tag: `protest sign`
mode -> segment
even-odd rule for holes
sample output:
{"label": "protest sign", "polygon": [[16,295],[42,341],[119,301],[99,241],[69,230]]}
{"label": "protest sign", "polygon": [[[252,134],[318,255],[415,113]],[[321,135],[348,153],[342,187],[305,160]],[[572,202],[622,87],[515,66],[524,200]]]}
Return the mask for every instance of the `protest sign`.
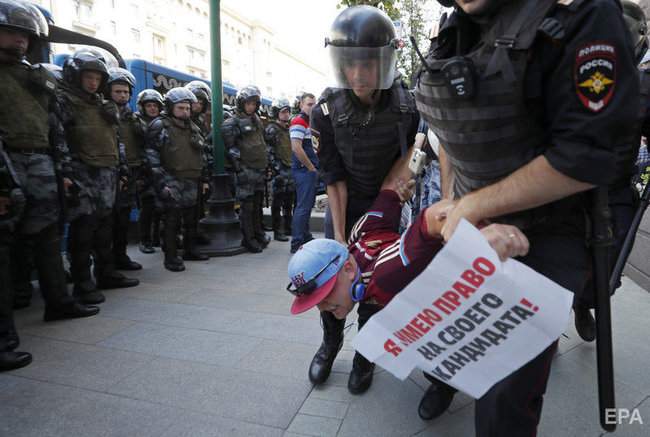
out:
{"label": "protest sign", "polygon": [[495,384],[531,360],[556,340],[568,326],[573,294],[525,265],[513,259],[502,262],[477,228],[462,220],[451,239],[423,272],[393,299],[385,308],[370,319],[352,342],[354,348],[367,358],[403,380],[417,367],[475,398],[481,397]]}

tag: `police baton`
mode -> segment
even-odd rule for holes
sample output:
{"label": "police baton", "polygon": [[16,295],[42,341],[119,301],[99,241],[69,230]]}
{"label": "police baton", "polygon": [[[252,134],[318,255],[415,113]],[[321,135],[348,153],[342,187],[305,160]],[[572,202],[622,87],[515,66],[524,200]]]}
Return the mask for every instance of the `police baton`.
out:
{"label": "police baton", "polygon": [[608,204],[608,187],[596,187],[591,191],[592,201],[591,215],[592,223],[592,239],[591,243],[593,258],[593,276],[596,294],[595,298],[598,386],[600,423],[603,430],[611,432],[615,430],[616,424],[607,420],[607,412],[615,407],[615,397],[613,373],[613,359],[610,304],[609,269],[609,251],[614,242],[610,219],[610,212]]}
{"label": "police baton", "polygon": [[637,232],[645,212],[649,204],[650,194],[649,183],[646,183],[643,189],[638,208],[627,232],[622,246],[611,275],[609,284],[610,294],[613,293],[619,282],[624,268],[631,253]]}

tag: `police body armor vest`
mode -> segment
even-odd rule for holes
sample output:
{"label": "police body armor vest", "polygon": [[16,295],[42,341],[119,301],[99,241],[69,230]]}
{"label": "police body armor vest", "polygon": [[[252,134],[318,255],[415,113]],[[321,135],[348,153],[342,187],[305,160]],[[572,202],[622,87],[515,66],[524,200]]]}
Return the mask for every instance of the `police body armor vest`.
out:
{"label": "police body armor vest", "polygon": [[529,50],[535,40],[540,25],[558,0],[524,0],[508,3],[484,32],[481,41],[464,57],[474,64],[476,86],[473,98],[459,98],[452,93],[441,71],[450,58],[443,59],[427,58],[428,68],[423,69],[416,90],[417,106],[422,116],[439,139],[454,169],[454,190],[456,195],[460,196],[496,182],[512,173],[541,154],[548,145],[548,140],[540,121],[539,113],[528,105],[525,87]]}
{"label": "police body armor vest", "polygon": [[262,122],[257,115],[249,116],[243,113],[238,113],[237,118],[239,129],[241,134],[237,141],[237,145],[240,150],[242,165],[254,169],[265,169],[268,164],[266,148],[266,144],[264,140],[264,130]]}
{"label": "police body armor vest", "polygon": [[18,63],[17,64],[0,66],[0,93],[3,97],[5,104],[0,105],[0,129],[6,132],[4,138],[7,148],[17,150],[49,149],[50,145],[49,140],[49,125],[48,118],[50,101],[56,88],[56,81],[52,78],[48,87],[47,80],[41,83],[45,86],[40,86],[35,79],[42,74],[37,70],[45,70],[41,68],[33,68],[26,64]]}
{"label": "police body armor vest", "polygon": [[166,171],[178,178],[197,179],[202,175],[203,168],[202,149],[203,145],[200,136],[200,129],[190,121],[189,125],[181,126],[175,121],[165,116],[162,117],[164,126],[169,136],[169,140],[160,151],[161,155],[161,164]]}
{"label": "police body armor vest", "polygon": [[91,100],[87,97],[78,95],[72,91],[68,91],[67,96],[71,105],[74,119],[72,123],[66,127],[66,137],[72,152],[78,155],[83,162],[94,167],[116,167],[119,162],[119,152],[116,127],[103,116],[102,100],[96,97]]}
{"label": "police body armor vest", "polygon": [[402,85],[400,80],[396,80],[390,90],[390,104],[380,112],[363,111],[356,107],[346,89],[334,89],[326,90],[323,97],[326,101],[326,106],[320,101],[324,116],[329,113],[335,137],[335,143],[344,165],[347,176],[347,187],[350,197],[373,198],[378,194],[384,179],[401,153],[404,154],[408,148],[407,137],[416,109],[414,100]]}
{"label": "police body armor vest", "polygon": [[281,126],[277,121],[271,121],[268,125],[274,125],[276,128],[278,139],[277,144],[275,148],[275,154],[278,159],[282,162],[282,164],[288,167],[291,167],[292,163],[291,159],[292,155],[291,141],[290,136],[289,129]]}
{"label": "police body armor vest", "polygon": [[144,139],[142,135],[144,122],[139,119],[136,115],[131,112],[125,112],[120,118],[118,130],[120,141],[124,144],[126,157],[129,167],[136,167],[141,165],[143,161],[144,151]]}

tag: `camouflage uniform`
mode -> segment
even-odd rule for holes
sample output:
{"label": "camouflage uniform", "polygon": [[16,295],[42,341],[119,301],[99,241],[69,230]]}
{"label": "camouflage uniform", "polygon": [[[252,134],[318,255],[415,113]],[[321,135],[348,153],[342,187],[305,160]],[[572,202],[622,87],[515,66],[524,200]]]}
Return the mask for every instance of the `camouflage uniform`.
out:
{"label": "camouflage uniform", "polygon": [[271,210],[273,225],[274,237],[283,241],[287,241],[286,235],[291,233],[291,226],[293,207],[295,192],[295,185],[291,173],[292,156],[291,141],[289,134],[288,122],[273,121],[268,124],[265,130],[265,139],[269,147],[269,160],[273,171],[272,188],[273,193]]}
{"label": "camouflage uniform", "polygon": [[139,186],[143,186],[141,176],[144,159],[145,126],[143,121],[132,112],[126,104],[120,111],[119,120],[118,137],[128,164],[128,178],[126,182],[117,193],[115,209],[115,217],[113,237],[113,252],[117,269],[138,270],[143,267],[130,259],[127,253],[128,237],[131,211],[138,206],[138,196]]}
{"label": "camouflage uniform", "polygon": [[39,273],[39,283],[48,307],[54,308],[72,304],[72,298],[68,295],[60,249],[60,238],[58,226],[61,213],[57,175],[69,177],[72,173],[67,149],[60,122],[60,111],[55,93],[57,80],[44,68],[23,62],[0,65],[0,130],[5,131],[5,146],[14,165],[15,173],[26,197],[25,209],[16,228],[11,254],[12,263],[11,267],[14,287],[27,305],[31,296],[31,271],[34,266],[27,260],[32,260]]}
{"label": "camouflage uniform", "polygon": [[232,118],[227,119],[222,125],[222,135],[236,175],[236,196],[240,203],[240,218],[243,236],[243,245],[253,252],[257,252],[268,244],[261,222],[261,212],[266,182],[266,173],[268,162],[267,153],[262,122],[257,114],[249,115],[238,109]]}
{"label": "camouflage uniform", "polygon": [[[97,296],[96,288],[107,288],[128,287],[137,285],[139,281],[128,279],[115,271],[112,249],[113,211],[115,205],[118,180],[118,176],[128,176],[128,169],[124,151],[119,148],[117,135],[118,121],[118,109],[115,103],[104,100],[101,94],[90,94],[76,87],[65,88],[62,98],[65,117],[64,122],[66,136],[73,158],[72,166],[73,180],[79,191],[78,205],[70,207],[67,212],[71,223],[69,247],[71,258],[71,271],[75,287],[75,294],[87,303],[98,303],[103,301],[103,296]],[[91,262],[91,252],[94,260],[94,274],[97,284],[93,283],[90,270]]]}
{"label": "camouflage uniform", "polygon": [[[11,284],[10,266],[11,262],[10,250],[12,241],[12,235],[25,207],[25,199],[24,194],[20,188],[18,178],[15,173],[9,155],[0,150],[0,197],[10,198],[9,212],[0,217],[0,352],[7,350],[10,342],[14,341],[17,337],[13,317],[13,308],[14,304],[13,291]],[[0,149],[3,147],[0,142]]]}
{"label": "camouflage uniform", "polygon": [[[138,195],[140,204],[139,227],[139,235],[141,244],[147,246],[159,245],[160,230],[159,225],[162,218],[162,209],[156,207],[156,194],[153,185],[153,178],[146,160],[146,153],[144,154],[145,162],[140,169],[138,176]],[[150,118],[144,114],[137,112],[135,114],[143,125],[143,134],[145,138],[145,150],[148,125],[155,119]]]}
{"label": "camouflage uniform", "polygon": [[182,221],[183,227],[183,239],[185,246],[184,259],[193,259],[196,228],[196,208],[198,191],[205,171],[204,148],[203,140],[199,127],[189,120],[180,120],[163,114],[150,124],[147,131],[146,150],[146,160],[152,174],[157,203],[164,209],[164,235],[165,267],[169,264],[177,264],[184,268],[177,256],[177,233]]}

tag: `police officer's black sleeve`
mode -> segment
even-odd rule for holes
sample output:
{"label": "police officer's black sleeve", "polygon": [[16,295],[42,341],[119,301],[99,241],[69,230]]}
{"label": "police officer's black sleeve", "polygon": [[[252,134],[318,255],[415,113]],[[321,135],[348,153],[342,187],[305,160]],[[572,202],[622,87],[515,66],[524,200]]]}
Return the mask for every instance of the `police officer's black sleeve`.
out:
{"label": "police officer's black sleeve", "polygon": [[576,180],[597,185],[605,185],[614,181],[623,164],[622,160],[632,146],[629,142],[639,113],[639,82],[628,33],[623,21],[620,8],[615,0],[594,0],[582,2],[578,10],[573,12],[560,7],[557,12],[557,17],[566,23],[564,46],[547,43],[541,45],[539,55],[543,61],[543,96],[545,119],[550,137],[550,146],[544,154],[551,165],[560,172]]}
{"label": "police officer's black sleeve", "polygon": [[342,158],[339,153],[336,146],[334,132],[329,117],[324,115],[320,105],[315,105],[312,110],[310,124],[312,136],[318,144],[319,173],[321,177],[326,185],[332,185],[337,182],[345,180],[347,175],[343,163]]}

